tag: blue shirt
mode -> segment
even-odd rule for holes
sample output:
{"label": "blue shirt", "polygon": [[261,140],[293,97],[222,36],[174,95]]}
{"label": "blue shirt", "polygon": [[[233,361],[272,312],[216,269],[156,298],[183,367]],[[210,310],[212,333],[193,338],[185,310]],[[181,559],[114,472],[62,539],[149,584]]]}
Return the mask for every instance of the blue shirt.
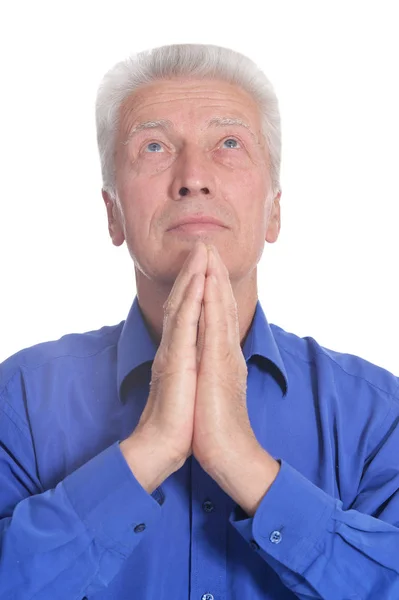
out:
{"label": "blue shirt", "polygon": [[72,334],[18,352],[0,364],[0,600],[134,600],[286,600],[296,598],[336,600],[399,599],[399,378],[357,356],[327,350],[310,337],[301,338],[267,322],[259,301],[243,350],[248,366],[248,409],[251,425],[260,444],[281,464],[279,474],[251,519],[191,457],[152,494],[146,492],[129,469],[118,444],[134,430],[148,397],[152,362],[157,349],[148,333],[136,296],[126,322],[82,334]]}

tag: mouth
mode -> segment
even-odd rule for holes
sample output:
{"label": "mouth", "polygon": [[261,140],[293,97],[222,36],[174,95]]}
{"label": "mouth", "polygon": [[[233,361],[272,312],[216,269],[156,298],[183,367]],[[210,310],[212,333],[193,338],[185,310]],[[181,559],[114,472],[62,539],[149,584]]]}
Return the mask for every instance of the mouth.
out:
{"label": "mouth", "polygon": [[185,223],[168,230],[169,233],[182,234],[192,234],[204,232],[206,233],[210,232],[214,232],[226,230],[227,228],[223,226],[214,223],[206,222],[194,222],[192,223]]}

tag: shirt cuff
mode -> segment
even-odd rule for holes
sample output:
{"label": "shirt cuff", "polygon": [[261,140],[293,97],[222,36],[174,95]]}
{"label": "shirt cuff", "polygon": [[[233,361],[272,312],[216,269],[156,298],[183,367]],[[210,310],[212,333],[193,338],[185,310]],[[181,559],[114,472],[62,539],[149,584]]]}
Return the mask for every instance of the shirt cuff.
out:
{"label": "shirt cuff", "polygon": [[104,548],[116,551],[127,557],[142,538],[144,529],[147,533],[154,529],[161,514],[161,507],[157,500],[145,490],[134,476],[121,451],[118,441],[90,460],[65,478],[59,485],[63,486],[74,509],[91,534]]}
{"label": "shirt cuff", "polygon": [[231,512],[229,521],[251,546],[258,550],[260,554],[266,553],[265,560],[270,557],[296,573],[303,573],[316,557],[323,553],[326,539],[326,534],[331,532],[332,525],[330,521],[335,511],[338,500],[329,495],[307,479],[284,460],[278,459],[281,465],[278,475],[266,494],[262,499],[254,516],[240,520],[243,512],[235,509]]}

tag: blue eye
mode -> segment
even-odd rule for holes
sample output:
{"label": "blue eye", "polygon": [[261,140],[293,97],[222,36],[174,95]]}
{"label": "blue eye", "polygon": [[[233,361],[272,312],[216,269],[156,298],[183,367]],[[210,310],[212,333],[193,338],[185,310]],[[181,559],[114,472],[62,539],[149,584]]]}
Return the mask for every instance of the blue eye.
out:
{"label": "blue eye", "polygon": [[232,149],[239,148],[240,146],[239,142],[235,139],[234,138],[230,138],[225,140],[224,140],[223,144],[227,144],[227,147]]}
{"label": "blue eye", "polygon": [[161,144],[160,144],[156,142],[151,142],[153,143],[149,143],[146,147],[146,152],[155,153],[159,152],[163,152],[163,148],[162,148]]}

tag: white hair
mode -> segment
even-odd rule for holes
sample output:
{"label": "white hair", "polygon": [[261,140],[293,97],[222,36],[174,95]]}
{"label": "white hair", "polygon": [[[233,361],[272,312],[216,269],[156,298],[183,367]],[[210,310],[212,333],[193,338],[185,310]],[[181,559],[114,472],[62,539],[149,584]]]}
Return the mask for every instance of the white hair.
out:
{"label": "white hair", "polygon": [[233,50],[213,45],[181,44],[164,46],[134,54],[125,60],[117,63],[105,74],[97,92],[96,113],[97,140],[100,157],[104,191],[108,192],[113,199],[117,198],[115,183],[115,146],[119,123],[121,103],[130,95],[143,85],[159,80],[179,77],[221,80],[237,85],[249,93],[259,106],[262,118],[262,128],[270,156],[270,171],[273,195],[280,191],[281,135],[281,127],[278,101],[272,85],[265,75],[252,60]]}

